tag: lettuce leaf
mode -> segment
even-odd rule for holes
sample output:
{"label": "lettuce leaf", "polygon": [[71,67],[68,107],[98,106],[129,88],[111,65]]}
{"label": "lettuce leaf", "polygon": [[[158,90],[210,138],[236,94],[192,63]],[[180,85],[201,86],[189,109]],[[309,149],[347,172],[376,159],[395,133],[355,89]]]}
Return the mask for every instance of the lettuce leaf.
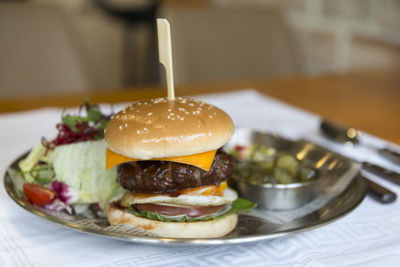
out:
{"label": "lettuce leaf", "polygon": [[49,156],[51,155],[51,151],[49,151],[46,156],[46,148],[41,144],[43,143],[39,143],[31,150],[27,157],[18,162],[18,164],[26,181],[30,183],[35,182],[35,178],[31,175],[31,172],[34,166],[40,161],[46,162],[50,164],[51,164],[51,160]]}
{"label": "lettuce leaf", "polygon": [[210,216],[208,217],[192,218],[185,216],[178,220],[173,220],[165,217],[157,212],[141,211],[137,210],[134,206],[129,207],[129,209],[133,214],[137,216],[164,222],[190,222],[201,221],[214,220],[219,219],[229,214],[232,214],[240,212],[248,212],[257,206],[257,204],[245,199],[241,198],[237,198],[232,204],[230,209],[226,211],[226,212],[215,217]]}
{"label": "lettuce leaf", "polygon": [[56,179],[65,183],[70,186],[79,193],[78,203],[82,204],[87,203],[98,203],[102,209],[119,189],[120,191],[120,186],[116,179],[117,172],[115,167],[106,171],[105,165],[106,146],[104,140],[99,141],[89,141],[57,146],[54,150],[52,160]]}

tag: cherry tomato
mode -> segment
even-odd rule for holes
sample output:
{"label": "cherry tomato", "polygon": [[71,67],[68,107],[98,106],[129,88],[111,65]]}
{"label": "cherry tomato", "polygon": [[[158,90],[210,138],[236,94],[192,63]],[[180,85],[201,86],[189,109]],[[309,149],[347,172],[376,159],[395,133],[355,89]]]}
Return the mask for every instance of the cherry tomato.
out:
{"label": "cherry tomato", "polygon": [[23,190],[25,195],[30,202],[38,205],[41,206],[48,204],[55,198],[56,194],[55,192],[41,185],[32,183],[25,183],[23,186]]}

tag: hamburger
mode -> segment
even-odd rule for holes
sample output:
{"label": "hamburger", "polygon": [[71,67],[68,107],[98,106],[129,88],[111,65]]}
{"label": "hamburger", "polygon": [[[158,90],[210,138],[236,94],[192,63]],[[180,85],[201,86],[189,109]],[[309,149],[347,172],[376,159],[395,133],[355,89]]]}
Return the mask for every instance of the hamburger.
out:
{"label": "hamburger", "polygon": [[107,208],[107,215],[110,225],[125,224],[137,227],[162,237],[185,238],[210,238],[224,236],[234,229],[238,220],[237,211],[252,208],[254,204],[238,199],[236,192],[228,187],[227,180],[233,173],[234,159],[220,148],[231,139],[234,132],[233,120],[221,109],[198,100],[179,97],[172,101],[165,98],[160,98],[135,102],[113,116],[106,127],[104,139],[107,145],[106,164],[107,169],[117,166],[117,180],[127,192],[116,202],[110,203]]}

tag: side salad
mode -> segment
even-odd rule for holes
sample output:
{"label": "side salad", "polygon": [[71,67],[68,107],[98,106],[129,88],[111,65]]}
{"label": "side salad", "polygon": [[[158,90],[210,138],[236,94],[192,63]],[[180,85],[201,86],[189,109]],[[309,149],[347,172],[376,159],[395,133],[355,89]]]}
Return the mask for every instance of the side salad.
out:
{"label": "side salad", "polygon": [[103,140],[105,127],[113,114],[103,114],[97,105],[91,105],[87,98],[80,108],[77,116],[63,113],[61,117],[61,122],[56,125],[58,132],[57,136],[52,140],[43,139],[30,152],[27,156],[19,162],[20,173],[24,178],[23,191],[28,200],[32,203],[56,211],[65,210],[70,213],[83,213],[94,210],[98,215],[103,210],[112,197],[124,192],[116,180],[117,173],[115,167],[106,171],[105,166],[106,145]]}

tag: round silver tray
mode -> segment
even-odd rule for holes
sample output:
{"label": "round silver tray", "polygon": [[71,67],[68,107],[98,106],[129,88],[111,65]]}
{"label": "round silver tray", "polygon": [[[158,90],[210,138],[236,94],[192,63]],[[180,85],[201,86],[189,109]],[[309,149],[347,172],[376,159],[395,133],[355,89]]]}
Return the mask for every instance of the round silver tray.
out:
{"label": "round silver tray", "polygon": [[[149,235],[145,232],[138,229],[124,226],[109,226],[105,218],[89,218],[78,215],[70,215],[63,211],[59,212],[46,210],[28,202],[24,196],[22,189],[22,182],[12,172],[18,170],[18,161],[27,155],[24,154],[13,162],[4,176],[4,185],[8,194],[14,202],[29,212],[49,221],[80,232],[110,238],[139,243],[163,245],[219,245],[243,243],[271,239],[320,227],[336,220],[348,214],[360,204],[366,195],[367,189],[365,181],[356,174],[347,188],[336,197],[332,199],[322,207],[307,215],[287,223],[277,223],[270,220],[260,212],[239,214],[238,226],[228,235],[220,238],[202,239],[164,238]],[[324,178],[334,179],[347,173],[347,169],[352,164],[349,160],[322,148],[313,145],[312,150],[308,149],[309,161],[318,162],[328,153],[335,160],[341,162],[336,168],[330,169],[320,166],[319,171]],[[250,138],[257,137],[253,141],[270,145],[290,151],[295,151],[311,144],[306,142],[296,142],[263,133],[251,133]]]}

